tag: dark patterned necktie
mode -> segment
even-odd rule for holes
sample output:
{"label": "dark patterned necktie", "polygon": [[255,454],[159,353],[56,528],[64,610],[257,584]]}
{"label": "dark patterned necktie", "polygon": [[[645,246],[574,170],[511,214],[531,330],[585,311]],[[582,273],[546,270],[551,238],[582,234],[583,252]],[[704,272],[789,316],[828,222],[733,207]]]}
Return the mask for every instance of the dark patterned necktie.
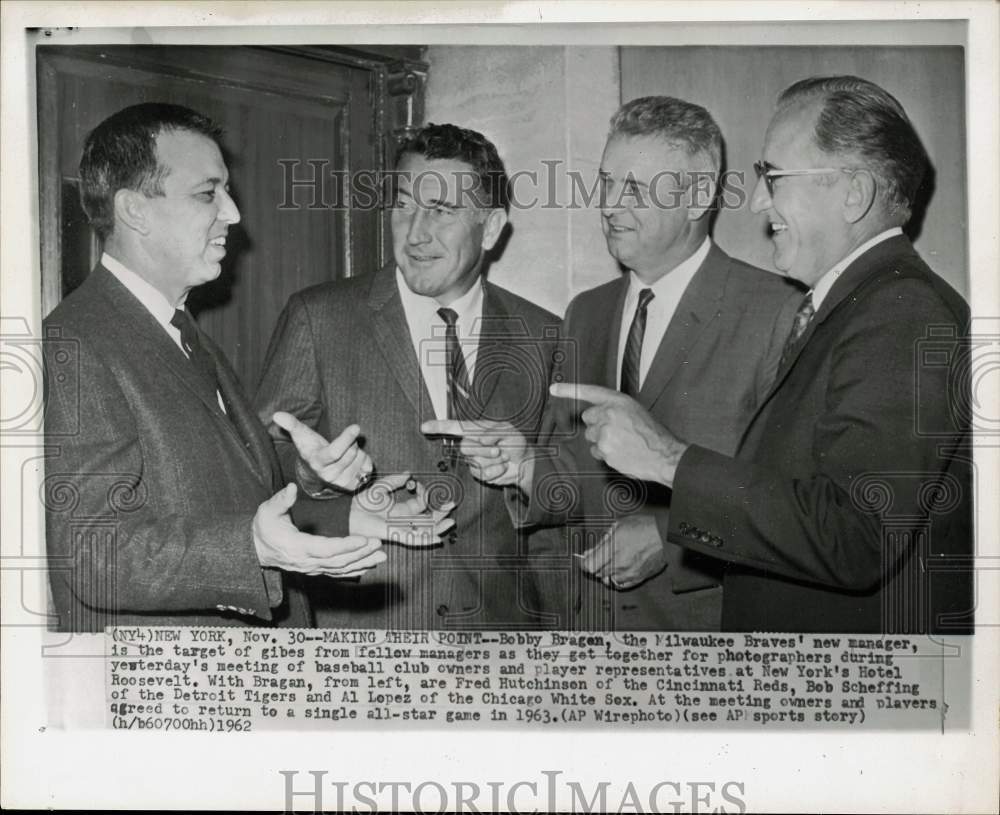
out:
{"label": "dark patterned necktie", "polygon": [[203,381],[214,392],[218,390],[218,381],[214,361],[201,344],[196,327],[190,315],[184,310],[175,310],[170,322],[180,333],[182,346],[190,361]]}
{"label": "dark patterned necktie", "polygon": [[805,296],[794,317],[793,326],[783,349],[779,364],[779,369],[784,367],[792,355],[815,313],[812,301],[812,292],[808,292]]}
{"label": "dark patterned necktie", "polygon": [[462,419],[470,396],[470,385],[464,358],[457,334],[456,325],[458,316],[456,312],[449,308],[440,308],[437,313],[446,324],[447,384],[448,388],[447,405],[448,419]]}
{"label": "dark patterned necktie", "polygon": [[646,288],[639,292],[638,304],[629,331],[622,363],[621,382],[621,392],[632,397],[637,397],[640,390],[640,372],[642,347],[646,324],[648,303],[655,297],[651,289]]}

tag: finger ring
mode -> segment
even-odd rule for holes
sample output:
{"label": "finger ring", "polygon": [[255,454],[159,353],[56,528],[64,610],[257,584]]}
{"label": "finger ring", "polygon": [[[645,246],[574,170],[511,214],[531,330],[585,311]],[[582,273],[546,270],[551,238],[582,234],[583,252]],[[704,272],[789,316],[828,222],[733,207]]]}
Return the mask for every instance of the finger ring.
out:
{"label": "finger ring", "polygon": [[610,584],[616,589],[624,589],[625,587],[624,583],[619,583],[614,577],[610,578]]}
{"label": "finger ring", "polygon": [[365,483],[371,479],[373,474],[370,470],[369,472],[356,474],[357,482],[361,485]]}

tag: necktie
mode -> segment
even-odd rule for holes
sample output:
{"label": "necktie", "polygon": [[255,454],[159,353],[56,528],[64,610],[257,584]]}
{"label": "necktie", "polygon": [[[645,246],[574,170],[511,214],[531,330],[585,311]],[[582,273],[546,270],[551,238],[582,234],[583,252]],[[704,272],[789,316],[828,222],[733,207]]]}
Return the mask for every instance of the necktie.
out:
{"label": "necktie", "polygon": [[779,364],[779,369],[784,367],[786,363],[792,355],[815,313],[812,301],[812,293],[808,292],[805,296],[794,317],[793,326],[783,349]]}
{"label": "necktie", "polygon": [[640,371],[642,346],[646,323],[648,303],[655,297],[651,289],[646,288],[640,291],[637,308],[631,324],[625,348],[622,365],[621,380],[621,392],[633,397],[637,397],[640,390]]}
{"label": "necktie", "polygon": [[171,325],[178,329],[181,335],[181,343],[189,359],[199,376],[214,396],[218,390],[218,381],[214,361],[201,344],[195,324],[189,314],[184,310],[175,310],[174,314],[170,321]]}
{"label": "necktie", "polygon": [[448,362],[446,369],[448,390],[447,399],[447,406],[448,418],[455,419],[462,419],[470,394],[470,386],[463,353],[457,336],[456,325],[458,316],[456,312],[449,308],[440,308],[438,314],[446,324],[446,351]]}

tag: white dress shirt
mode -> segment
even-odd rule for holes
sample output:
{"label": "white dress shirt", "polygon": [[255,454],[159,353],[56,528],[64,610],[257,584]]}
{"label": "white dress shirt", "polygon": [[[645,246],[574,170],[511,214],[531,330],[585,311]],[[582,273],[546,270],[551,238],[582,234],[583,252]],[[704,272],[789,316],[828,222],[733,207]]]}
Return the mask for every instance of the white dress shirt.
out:
{"label": "white dress shirt", "polygon": [[[437,312],[442,306],[433,298],[414,293],[407,285],[401,271],[397,268],[396,281],[414,349],[418,359],[422,376],[433,405],[436,419],[447,419],[448,390],[447,377],[448,357],[446,347],[446,323]],[[473,380],[481,324],[484,296],[481,280],[461,297],[447,306],[457,313],[456,332],[463,354],[470,384]]]}
{"label": "white dress shirt", "polygon": [[629,273],[630,279],[624,306],[618,345],[616,387],[620,386],[623,360],[628,336],[637,309],[640,290],[650,288],[654,295],[647,307],[647,316],[640,361],[640,387],[644,381],[669,324],[686,289],[711,249],[711,241],[707,236],[704,241],[692,255],[651,285],[644,284],[633,271]]}
{"label": "white dress shirt", "polygon": [[816,284],[812,290],[812,302],[814,310],[818,311],[821,304],[842,272],[861,255],[880,243],[892,237],[903,234],[901,227],[893,227],[878,234],[858,247],[826,273]]}
{"label": "white dress shirt", "polygon": [[[180,331],[170,322],[174,315],[175,308],[161,292],[137,274],[128,269],[122,263],[105,252],[101,258],[102,265],[133,294],[161,326],[185,356],[189,357],[182,344]],[[223,412],[227,412],[221,395],[217,390],[216,394],[219,405]]]}

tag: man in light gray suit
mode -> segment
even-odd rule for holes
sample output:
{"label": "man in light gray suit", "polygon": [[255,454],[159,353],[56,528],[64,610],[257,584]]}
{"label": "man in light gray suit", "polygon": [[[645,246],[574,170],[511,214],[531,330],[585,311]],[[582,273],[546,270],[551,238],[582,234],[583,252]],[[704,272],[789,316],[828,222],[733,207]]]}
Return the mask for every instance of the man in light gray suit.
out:
{"label": "man in light gray suit", "polygon": [[[743,429],[772,380],[801,293],[782,278],[729,257],[710,238],[710,221],[721,170],[722,136],[707,110],[682,100],[656,96],[632,100],[615,113],[600,165],[601,223],[609,251],[626,274],[576,297],[568,307],[563,328],[567,357],[557,376],[625,391],[684,438],[725,453],[734,452]],[[579,569],[565,616],[569,627],[606,630],[718,630],[721,616],[721,570],[711,561],[666,541],[671,493],[640,481],[623,478],[593,457],[578,417],[567,400],[553,400],[537,456],[508,432],[495,439],[481,426],[463,440],[462,450],[478,464],[479,476],[492,483],[517,485],[530,500],[527,514],[512,506],[530,524],[566,524]]]}
{"label": "man in light gray suit", "polygon": [[[50,579],[58,630],[99,632],[105,625],[309,625],[308,605],[292,576],[357,577],[385,560],[380,538],[387,537],[387,500],[381,517],[360,511],[350,520],[361,534],[345,537],[346,523],[331,538],[305,534],[294,527],[289,515],[297,487],[283,484],[269,437],[252,412],[235,375],[219,348],[199,330],[184,306],[189,290],[218,277],[229,228],[241,219],[228,190],[228,172],[217,142],[221,132],[209,119],[186,107],[149,102],[127,108],[104,120],[86,139],[80,172],[84,207],[105,248],[99,265],[44,321],[48,370],[45,426],[53,453],[46,461],[46,526]],[[343,460],[328,469],[329,478],[354,484],[371,464],[363,454],[346,455],[353,444],[349,433],[326,458]],[[382,493],[403,482],[397,476]],[[409,499],[406,510],[423,510]]]}

